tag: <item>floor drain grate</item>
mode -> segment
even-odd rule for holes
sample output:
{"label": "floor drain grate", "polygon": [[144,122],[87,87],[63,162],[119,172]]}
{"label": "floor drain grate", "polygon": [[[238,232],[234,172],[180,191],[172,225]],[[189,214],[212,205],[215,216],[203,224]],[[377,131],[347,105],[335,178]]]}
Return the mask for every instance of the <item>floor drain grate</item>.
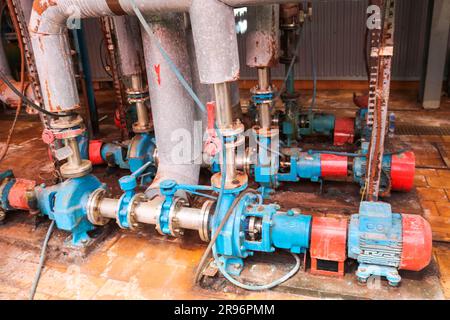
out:
{"label": "floor drain grate", "polygon": [[395,133],[398,135],[408,135],[421,136],[419,135],[428,136],[432,135],[439,136],[450,136],[450,127],[441,127],[425,126],[403,125],[397,125],[396,128]]}

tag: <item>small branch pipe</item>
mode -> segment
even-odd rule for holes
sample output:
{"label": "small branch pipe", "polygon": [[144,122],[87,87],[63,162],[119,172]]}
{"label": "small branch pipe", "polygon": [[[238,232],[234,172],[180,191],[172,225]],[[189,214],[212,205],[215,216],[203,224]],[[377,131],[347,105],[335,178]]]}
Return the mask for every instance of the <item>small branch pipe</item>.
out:
{"label": "small branch pipe", "polygon": [[[152,110],[159,161],[158,172],[150,189],[156,189],[160,182],[167,179],[172,179],[181,184],[198,184],[200,164],[194,164],[195,155],[187,146],[192,147],[194,136],[195,107],[193,101],[176,77],[154,43],[145,32],[142,32],[147,73]],[[191,73],[185,33],[183,15],[176,13],[172,13],[151,17],[152,32],[167,52],[188,83],[191,83]],[[180,158],[180,149],[183,154]]]}

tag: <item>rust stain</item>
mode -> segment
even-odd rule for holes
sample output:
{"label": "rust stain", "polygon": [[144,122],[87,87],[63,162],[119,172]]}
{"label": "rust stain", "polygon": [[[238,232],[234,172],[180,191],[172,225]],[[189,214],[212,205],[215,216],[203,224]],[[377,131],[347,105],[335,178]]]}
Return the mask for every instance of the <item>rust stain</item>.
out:
{"label": "rust stain", "polygon": [[36,0],[34,1],[33,2],[33,9],[37,14],[41,16],[49,7],[56,6],[57,4],[55,0]]}
{"label": "rust stain", "polygon": [[156,64],[158,65],[154,65],[154,69],[157,77],[157,81],[158,85],[161,85],[161,71],[160,64]]}
{"label": "rust stain", "polygon": [[49,89],[48,81],[46,79],[45,82],[45,89],[48,99],[49,109],[53,111],[53,108],[51,98],[51,93]]}

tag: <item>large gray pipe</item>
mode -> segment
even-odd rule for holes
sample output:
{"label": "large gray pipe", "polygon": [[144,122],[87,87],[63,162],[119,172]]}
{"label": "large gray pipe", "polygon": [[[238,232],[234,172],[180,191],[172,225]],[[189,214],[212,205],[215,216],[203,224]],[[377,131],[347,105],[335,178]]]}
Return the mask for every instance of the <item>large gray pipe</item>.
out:
{"label": "large gray pipe", "polygon": [[[178,80],[161,54],[155,42],[151,40],[147,33],[142,30],[145,57],[150,96],[152,104],[152,113],[154,124],[159,161],[157,175],[150,188],[156,188],[163,179],[175,179],[178,183],[193,184],[198,184],[200,164],[193,164],[196,155],[192,151],[194,136],[194,124],[196,108],[192,99]],[[151,21],[152,32],[167,52],[188,83],[191,84],[191,72],[185,32],[183,14],[175,13],[170,13],[147,18]],[[175,141],[183,134],[185,140]],[[181,148],[191,146],[190,150]],[[185,152],[181,156],[180,152]],[[197,137],[199,141],[201,137]]]}
{"label": "large gray pipe", "polygon": [[137,75],[142,73],[143,62],[142,59],[143,51],[140,30],[140,24],[136,17],[132,16],[116,16],[113,18],[116,34],[120,65],[121,65],[122,76],[126,77],[130,77],[133,75]]}
{"label": "large gray pipe", "polygon": [[280,36],[279,31],[279,5],[268,5],[264,6],[252,7],[247,10],[254,12],[256,19],[252,19],[249,23],[246,39],[246,64],[252,68],[262,68],[273,67],[277,65],[279,57],[279,40]]}

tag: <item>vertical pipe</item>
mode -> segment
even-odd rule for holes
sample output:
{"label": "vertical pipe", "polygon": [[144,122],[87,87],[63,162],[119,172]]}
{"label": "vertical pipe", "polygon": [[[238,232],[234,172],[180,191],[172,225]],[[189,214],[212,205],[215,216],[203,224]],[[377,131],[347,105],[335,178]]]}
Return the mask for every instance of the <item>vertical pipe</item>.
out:
{"label": "vertical pipe", "polygon": [[233,123],[231,94],[230,87],[230,83],[226,82],[222,83],[214,84],[214,88],[216,100],[216,121],[219,128],[227,128],[231,127]]}
{"label": "vertical pipe", "polygon": [[[186,147],[192,147],[192,140],[196,138],[194,134],[195,105],[159,51],[156,43],[150,38],[146,32],[142,32],[144,51],[152,110],[156,140],[158,147],[158,153],[159,163],[157,175],[149,189],[157,188],[161,181],[167,179],[173,179],[180,183],[189,184],[198,184],[200,164],[194,163],[195,156],[191,153],[186,156],[190,157],[184,161],[177,159],[180,152],[190,152]],[[183,14],[163,14],[161,15],[148,17],[154,36],[166,51],[188,83],[191,83],[191,73],[183,18]],[[182,139],[178,134],[183,135]]]}
{"label": "vertical pipe", "polygon": [[[149,128],[149,119],[147,107],[143,101],[139,101],[137,102],[136,103],[137,119],[138,127],[141,128]],[[138,92],[143,90],[142,85],[142,79],[141,74],[136,74],[131,76],[131,86],[133,90],[134,91]]]}
{"label": "vertical pipe", "polygon": [[89,122],[88,126],[90,135],[94,138],[99,132],[99,128],[98,113],[96,104],[91,71],[89,56],[86,45],[86,41],[83,29],[84,26],[82,22],[81,28],[73,30],[75,42],[76,49],[78,53],[79,57],[80,72],[82,77],[83,85],[83,91],[85,94],[85,102],[88,108]]}

